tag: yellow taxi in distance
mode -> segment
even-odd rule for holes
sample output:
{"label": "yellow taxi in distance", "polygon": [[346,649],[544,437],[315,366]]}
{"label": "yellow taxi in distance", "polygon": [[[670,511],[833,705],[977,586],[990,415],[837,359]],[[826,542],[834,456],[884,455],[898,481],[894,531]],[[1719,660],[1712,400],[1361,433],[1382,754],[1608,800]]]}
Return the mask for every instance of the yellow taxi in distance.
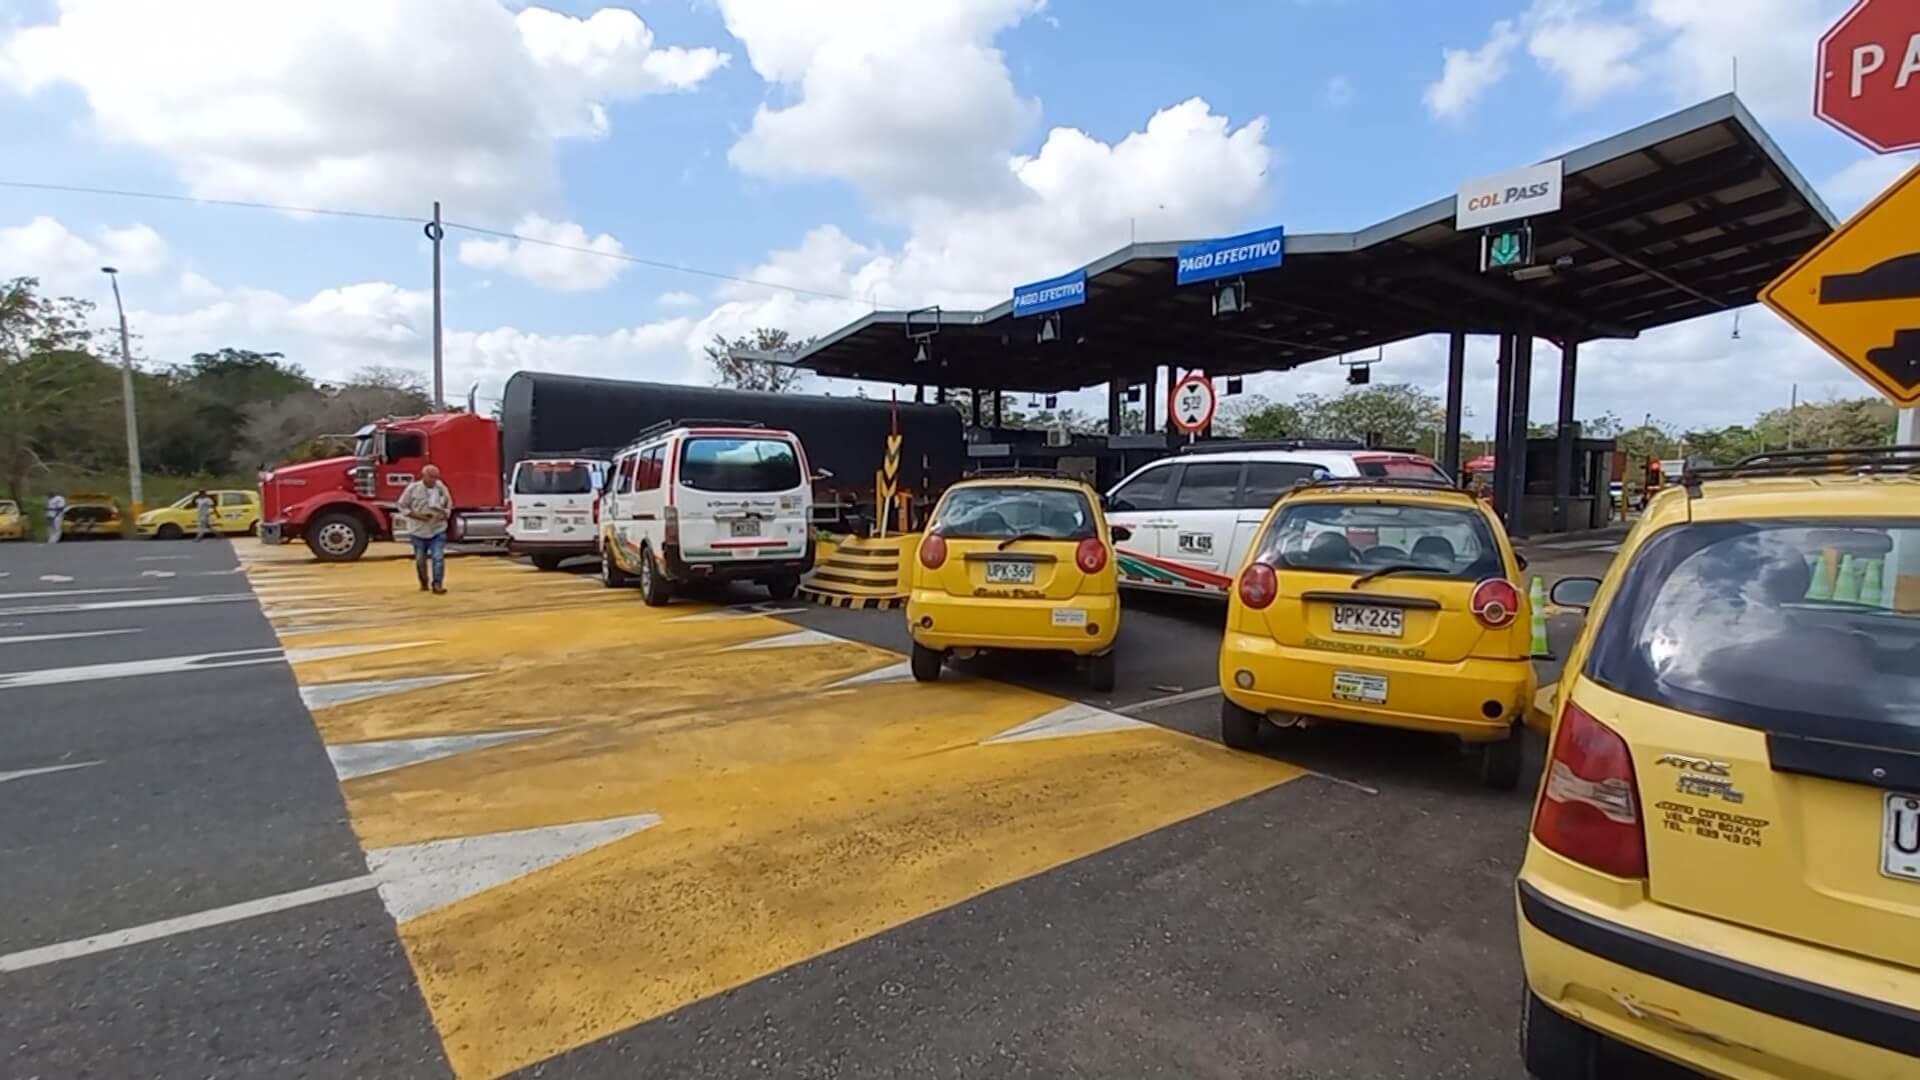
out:
{"label": "yellow taxi in distance", "polygon": [[1502,525],[1480,498],[1442,482],[1404,478],[1345,478],[1303,483],[1282,496],[1270,510],[1236,580],[1219,658],[1222,741],[1234,749],[1254,749],[1263,728],[1333,720],[1450,734],[1477,748],[1483,782],[1502,791],[1517,785],[1521,764],[1520,724],[1535,689],[1527,595],[1516,585],[1521,566]]}
{"label": "yellow taxi in distance", "polygon": [[18,503],[10,499],[0,499],[0,541],[11,540],[23,540],[27,538],[26,521]]}
{"label": "yellow taxi in distance", "polygon": [[82,493],[68,496],[66,510],[61,514],[62,536],[68,538],[79,536],[116,536],[122,533],[122,518],[117,502],[112,496],[100,493]]}
{"label": "yellow taxi in distance", "polygon": [[918,681],[936,681],[946,656],[991,649],[1062,651],[1084,657],[1093,689],[1111,691],[1115,677],[1114,644],[1121,618],[1112,541],[1127,539],[1125,528],[1108,528],[1095,490],[1076,480],[1025,474],[995,475],[960,481],[948,489],[934,508],[914,562],[906,614],[912,641],[911,670]]}
{"label": "yellow taxi in distance", "polygon": [[[215,501],[213,522],[217,531],[224,534],[250,534],[257,529],[262,514],[258,491],[234,489],[220,489],[207,492]],[[194,504],[197,493],[189,493],[171,505],[145,512],[136,519],[136,530],[140,536],[164,540],[180,539],[195,532],[197,527],[197,515]]]}
{"label": "yellow taxi in distance", "polygon": [[1534,1077],[1588,1077],[1602,1043],[1623,1043],[1714,1077],[1920,1077],[1920,447],[1762,454],[1726,468],[1693,470],[1653,498],[1604,579],[1564,578],[1554,586],[1554,602],[1589,610],[1558,687],[1550,751],[1517,890],[1520,943],[1527,983],[1521,1047]]}

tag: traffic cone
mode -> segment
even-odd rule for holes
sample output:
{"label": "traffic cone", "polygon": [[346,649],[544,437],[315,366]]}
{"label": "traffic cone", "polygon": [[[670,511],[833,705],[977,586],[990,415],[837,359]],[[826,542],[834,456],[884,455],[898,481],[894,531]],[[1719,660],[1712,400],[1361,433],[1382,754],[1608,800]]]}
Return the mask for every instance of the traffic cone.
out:
{"label": "traffic cone", "polygon": [[1543,578],[1537,575],[1532,578],[1529,594],[1529,602],[1531,611],[1532,653],[1535,657],[1547,657],[1551,656],[1547,633],[1547,600]]}
{"label": "traffic cone", "polygon": [[1859,602],[1864,605],[1882,607],[1884,593],[1883,584],[1884,560],[1863,560],[1860,575]]}
{"label": "traffic cone", "polygon": [[1813,565],[1810,584],[1805,594],[1805,600],[1832,600],[1834,584],[1830,562],[1825,557],[1818,557]]}
{"label": "traffic cone", "polygon": [[1839,573],[1834,585],[1831,599],[1836,602],[1859,603],[1860,597],[1859,566],[1854,556],[1848,555],[1842,559]]}

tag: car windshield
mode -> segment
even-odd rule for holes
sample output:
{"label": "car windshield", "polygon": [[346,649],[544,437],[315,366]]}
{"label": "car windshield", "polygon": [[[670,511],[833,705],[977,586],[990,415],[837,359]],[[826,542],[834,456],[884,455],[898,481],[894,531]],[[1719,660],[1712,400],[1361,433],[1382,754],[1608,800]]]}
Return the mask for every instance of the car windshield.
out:
{"label": "car windshield", "polygon": [[687,487],[710,492],[767,492],[790,491],[803,483],[794,444],[784,439],[746,436],[736,437],[692,437],[685,441],[680,464],[679,483]]}
{"label": "car windshield", "polygon": [[1365,574],[1389,567],[1418,567],[1425,576],[1474,580],[1502,575],[1504,568],[1499,549],[1483,514],[1474,509],[1371,501],[1363,502],[1300,501],[1282,510],[1264,538],[1258,557],[1277,566],[1341,573]]}
{"label": "car windshield", "polygon": [[1088,498],[1082,493],[1073,489],[1008,485],[985,485],[953,489],[946,497],[930,530],[934,533],[949,538],[1005,540],[1018,537],[1031,539],[1078,540],[1096,536],[1095,518]]}
{"label": "car windshield", "polygon": [[1672,708],[1764,730],[1920,750],[1920,519],[1873,522],[1698,523],[1673,528],[1650,541],[1634,561],[1597,637],[1588,676],[1623,693]]}
{"label": "car windshield", "polygon": [[514,494],[553,496],[557,495],[590,494],[594,489],[594,471],[589,463],[576,461],[530,461],[521,463],[514,473]]}

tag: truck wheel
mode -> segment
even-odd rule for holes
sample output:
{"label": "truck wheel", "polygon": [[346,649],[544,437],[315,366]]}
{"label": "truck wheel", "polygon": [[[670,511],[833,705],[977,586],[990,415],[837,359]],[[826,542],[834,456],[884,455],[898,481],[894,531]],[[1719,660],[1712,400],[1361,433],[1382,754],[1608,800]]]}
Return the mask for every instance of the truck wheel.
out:
{"label": "truck wheel", "polygon": [[337,511],[320,515],[308,523],[304,533],[306,542],[315,556],[322,561],[344,562],[357,560],[364,553],[371,539],[369,532],[359,517],[349,512]]}
{"label": "truck wheel", "polygon": [[1088,658],[1088,672],[1091,689],[1096,692],[1107,693],[1113,690],[1116,677],[1116,654],[1112,649],[1103,654],[1095,655]]}
{"label": "truck wheel", "polygon": [[1525,995],[1520,1039],[1523,1063],[1530,1076],[1543,1080],[1595,1080],[1599,1075],[1600,1037],[1594,1032],[1567,1018],[1543,1002],[1529,989]]}
{"label": "truck wheel", "polygon": [[162,524],[156,532],[156,539],[171,541],[181,539],[184,535],[182,529],[176,524]]}
{"label": "truck wheel", "polygon": [[770,579],[764,583],[772,600],[779,602],[785,602],[794,598],[799,586],[799,580],[797,576],[789,575]]}
{"label": "truck wheel", "polygon": [[646,605],[656,607],[668,605],[671,600],[671,585],[660,571],[650,547],[643,547],[640,552],[641,560],[639,583],[643,601]]}
{"label": "truck wheel", "polygon": [[1505,739],[1484,744],[1479,749],[1479,765],[1482,782],[1488,788],[1498,791],[1511,791],[1517,787],[1521,773],[1523,744],[1520,734],[1520,728],[1516,725]]}
{"label": "truck wheel", "polygon": [[938,680],[945,656],[941,651],[932,649],[914,641],[911,652],[911,672],[917,682],[933,682]]}
{"label": "truck wheel", "polygon": [[1263,716],[1240,707],[1222,696],[1220,710],[1221,732],[1222,741],[1227,747],[1238,750],[1258,750],[1259,735],[1265,721]]}
{"label": "truck wheel", "polygon": [[541,571],[553,571],[559,568],[565,557],[557,554],[537,554],[530,557],[532,564]]}

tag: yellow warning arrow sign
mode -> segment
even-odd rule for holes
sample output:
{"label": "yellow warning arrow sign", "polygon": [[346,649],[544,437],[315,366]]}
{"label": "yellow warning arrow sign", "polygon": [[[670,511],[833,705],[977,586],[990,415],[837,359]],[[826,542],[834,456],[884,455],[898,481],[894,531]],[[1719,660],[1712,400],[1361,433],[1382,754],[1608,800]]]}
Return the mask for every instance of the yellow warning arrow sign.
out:
{"label": "yellow warning arrow sign", "polygon": [[1898,406],[1909,407],[1920,403],[1920,168],[1915,168],[1760,292],[1762,302],[1824,348]]}

